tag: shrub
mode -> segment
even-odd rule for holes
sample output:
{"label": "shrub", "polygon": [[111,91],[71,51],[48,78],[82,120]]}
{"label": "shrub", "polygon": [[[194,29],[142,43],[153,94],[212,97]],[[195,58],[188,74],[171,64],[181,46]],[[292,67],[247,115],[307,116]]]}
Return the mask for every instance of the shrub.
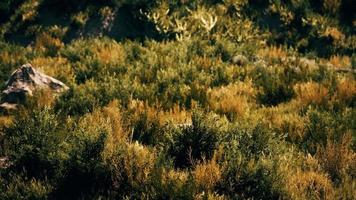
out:
{"label": "shrub", "polygon": [[194,199],[195,195],[195,186],[193,181],[191,175],[185,171],[179,171],[170,169],[162,168],[156,172],[154,178],[159,180],[154,180],[154,184],[155,192],[153,193],[149,193],[147,196],[153,199]]}
{"label": "shrub", "polygon": [[312,171],[307,172],[303,172],[297,171],[293,176],[291,180],[290,185],[287,186],[292,190],[291,192],[292,198],[297,199],[333,199],[334,197],[334,190],[331,182],[326,175],[317,173]]}
{"label": "shrub", "polygon": [[194,180],[196,183],[198,190],[205,191],[203,192],[214,191],[215,187],[220,180],[221,179],[222,169],[216,161],[216,158],[213,157],[210,161],[205,161],[200,164],[197,164],[193,172],[194,176]]}
{"label": "shrub", "polygon": [[354,79],[344,77],[346,78],[343,78],[337,82],[336,90],[330,100],[334,107],[338,108],[349,107],[355,107],[356,97],[356,82]]}
{"label": "shrub", "polygon": [[295,94],[291,84],[291,80],[286,79],[288,76],[285,75],[276,70],[274,72],[266,69],[262,67],[257,67],[254,72],[255,74],[253,75],[255,84],[258,88],[259,87],[263,89],[257,94],[257,99],[263,104],[271,106],[274,106],[280,103],[288,101],[293,98]]}
{"label": "shrub", "polygon": [[53,189],[51,185],[45,181],[40,181],[33,178],[27,178],[20,175],[13,175],[10,179],[8,184],[2,183],[2,185],[0,188],[1,193],[0,194],[0,198],[4,200],[20,199],[37,200],[44,200],[49,198],[49,195],[52,190]]}
{"label": "shrub", "polygon": [[252,198],[259,198],[278,199],[282,197],[282,193],[280,193],[279,189],[274,187],[280,179],[280,177],[274,177],[275,173],[272,169],[260,162],[259,161],[249,160],[245,157],[239,153],[240,159],[238,160],[229,160],[224,167],[221,180],[218,186],[217,185],[218,190],[230,198],[241,198],[245,199]]}
{"label": "shrub", "polygon": [[264,124],[257,124],[254,128],[249,125],[245,128],[243,124],[236,123],[231,126],[228,133],[224,138],[220,151],[219,162],[222,166],[222,177],[217,186],[217,190],[221,192],[230,198],[262,198],[277,199],[285,197],[286,193],[282,185],[288,176],[286,172],[292,169],[288,164],[287,169],[283,171],[284,162],[293,162],[291,152],[281,138],[271,131]]}
{"label": "shrub", "polygon": [[342,0],[324,0],[323,3],[323,4],[325,11],[329,13],[334,15],[338,14]]}
{"label": "shrub", "polygon": [[189,167],[193,166],[195,162],[203,159],[204,158],[208,160],[212,158],[214,151],[217,147],[218,142],[220,137],[224,130],[224,126],[226,126],[226,121],[220,119],[216,116],[210,114],[206,119],[202,112],[197,112],[192,114],[192,126],[183,127],[180,131],[179,129],[172,135],[172,139],[171,143],[168,148],[168,155],[173,157],[176,167],[181,168]]}
{"label": "shrub", "polygon": [[89,16],[89,13],[87,12],[81,12],[77,13],[78,14],[72,16],[71,20],[73,24],[76,28],[83,28],[88,20]]}
{"label": "shrub", "polygon": [[67,152],[65,148],[66,140],[66,132],[62,131],[58,117],[53,111],[47,107],[42,110],[36,109],[32,111],[26,112],[16,117],[16,120],[12,123],[14,124],[5,130],[5,131],[9,145],[9,156],[18,170],[25,170],[29,177],[40,177],[42,178],[49,177],[47,178],[60,176],[64,161],[66,160]]}
{"label": "shrub", "polygon": [[320,84],[313,82],[307,82],[309,83],[297,84],[295,88],[297,95],[297,100],[300,104],[302,107],[306,107],[310,105],[313,105],[322,107],[326,108],[327,106],[328,101],[329,91],[326,87]]}
{"label": "shrub", "polygon": [[85,84],[84,84],[71,88],[59,98],[57,103],[56,104],[55,109],[69,115],[82,115],[89,112],[92,112],[97,105],[99,105],[99,101],[98,99],[99,93],[99,89],[97,84],[92,81],[90,81]]}
{"label": "shrub", "polygon": [[0,116],[0,154],[2,157],[5,153],[8,147],[6,145],[6,140],[5,142],[6,137],[5,133],[5,129],[11,126],[13,119],[12,117],[4,116]]}
{"label": "shrub", "polygon": [[333,181],[337,183],[341,182],[340,179],[345,176],[347,171],[353,163],[354,158],[355,159],[356,155],[350,148],[352,142],[352,138],[351,134],[345,134],[341,139],[340,143],[336,143],[332,141],[328,140],[326,146],[318,148],[316,155],[321,164],[323,168],[330,176]]}
{"label": "shrub", "polygon": [[233,84],[229,84],[228,86],[224,86],[219,88],[209,89],[207,92],[208,100],[209,104],[213,110],[219,113],[223,114],[227,114],[232,119],[237,116],[242,116],[251,108],[249,107],[254,105],[257,92],[252,85],[252,80],[245,82],[247,83],[240,82]]}
{"label": "shrub", "polygon": [[52,36],[46,33],[41,33],[43,34],[38,35],[34,46],[36,50],[40,52],[44,52],[48,55],[52,56],[56,55],[61,48],[65,46],[64,45],[60,39],[52,37]]}

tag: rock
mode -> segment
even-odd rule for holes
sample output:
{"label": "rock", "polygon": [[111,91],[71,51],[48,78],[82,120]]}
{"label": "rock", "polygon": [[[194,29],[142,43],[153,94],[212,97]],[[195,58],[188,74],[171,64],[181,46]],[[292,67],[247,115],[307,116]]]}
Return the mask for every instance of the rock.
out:
{"label": "rock", "polygon": [[235,55],[234,57],[233,55],[232,62],[234,64],[238,64],[236,65],[242,66],[248,63],[248,61],[249,61],[247,57],[243,55]]}
{"label": "rock", "polygon": [[38,71],[30,64],[25,64],[20,67],[13,72],[6,84],[6,89],[2,93],[2,100],[0,106],[0,108],[7,110],[15,109],[17,105],[23,103],[26,99],[27,96],[32,96],[36,89],[49,89],[55,93],[59,93],[64,91],[69,88],[62,82],[44,74]]}

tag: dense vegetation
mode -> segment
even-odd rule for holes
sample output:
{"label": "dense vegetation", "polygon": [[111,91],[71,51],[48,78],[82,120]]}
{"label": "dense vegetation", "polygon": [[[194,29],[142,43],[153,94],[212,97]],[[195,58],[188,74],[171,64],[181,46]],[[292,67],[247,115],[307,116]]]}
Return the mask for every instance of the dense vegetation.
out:
{"label": "dense vegetation", "polygon": [[6,81],[15,68],[25,63],[30,63],[41,71],[62,81],[71,89],[57,98],[47,91],[39,91],[15,112],[0,114],[0,157],[8,157],[11,163],[10,167],[0,169],[0,199],[8,200],[19,199],[343,199],[356,199],[356,88],[355,72],[356,66],[356,9],[353,0],[193,0],[105,0],[101,1],[81,0],[1,0],[0,5],[0,89],[4,89]]}

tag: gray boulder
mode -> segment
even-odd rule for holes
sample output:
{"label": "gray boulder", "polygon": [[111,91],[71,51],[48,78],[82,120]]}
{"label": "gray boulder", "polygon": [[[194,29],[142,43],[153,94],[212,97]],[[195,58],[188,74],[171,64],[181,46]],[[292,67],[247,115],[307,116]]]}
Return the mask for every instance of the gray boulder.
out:
{"label": "gray boulder", "polygon": [[6,88],[2,93],[2,98],[0,106],[0,109],[4,109],[7,110],[11,109],[15,109],[18,104],[25,102],[27,96],[32,96],[36,89],[49,89],[55,93],[61,93],[69,88],[62,82],[44,74],[38,71],[30,64],[25,64],[20,67],[13,72],[6,84]]}

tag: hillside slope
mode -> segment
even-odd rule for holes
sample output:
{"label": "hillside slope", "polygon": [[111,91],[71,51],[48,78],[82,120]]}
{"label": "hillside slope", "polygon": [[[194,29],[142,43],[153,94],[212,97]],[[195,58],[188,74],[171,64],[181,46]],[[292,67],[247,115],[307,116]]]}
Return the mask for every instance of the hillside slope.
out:
{"label": "hillside slope", "polygon": [[0,89],[4,91],[7,80],[13,71],[28,62],[39,71],[63,82],[71,89],[58,96],[46,90],[38,90],[15,111],[1,111],[0,119],[0,199],[242,199],[356,199],[356,83],[355,76],[356,64],[355,5],[352,0],[324,0],[310,1],[302,0],[272,1],[252,0],[172,0],[168,1],[158,0],[106,0],[102,1],[80,0],[2,0],[0,4]]}

